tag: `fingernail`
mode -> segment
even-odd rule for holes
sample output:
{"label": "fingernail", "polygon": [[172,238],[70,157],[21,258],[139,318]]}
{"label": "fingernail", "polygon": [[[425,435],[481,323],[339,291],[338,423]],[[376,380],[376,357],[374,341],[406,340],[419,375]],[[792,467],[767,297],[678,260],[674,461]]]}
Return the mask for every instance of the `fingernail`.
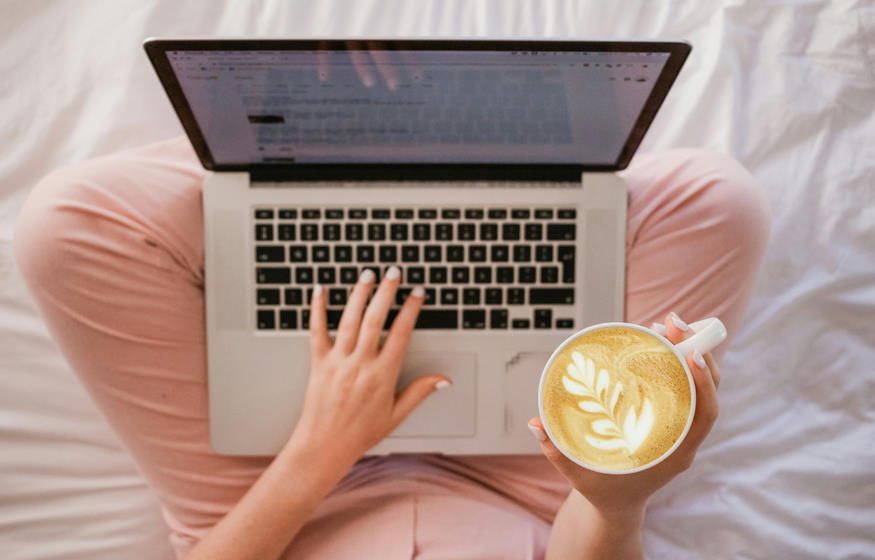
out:
{"label": "fingernail", "polygon": [[707,365],[702,354],[698,350],[694,350],[693,355],[693,360],[700,369],[706,369]]}
{"label": "fingernail", "polygon": [[666,336],[667,335],[667,331],[665,325],[661,323],[653,323],[651,327],[651,329],[655,331],[664,336]]}
{"label": "fingernail", "polygon": [[449,381],[445,380],[440,380],[442,381],[438,381],[435,385],[435,390],[440,390],[448,387],[452,384]]}
{"label": "fingernail", "polygon": [[360,283],[369,283],[373,281],[375,277],[375,275],[373,271],[369,269],[365,269],[361,274],[359,280]]}
{"label": "fingernail", "polygon": [[392,280],[397,279],[400,275],[400,271],[398,267],[396,266],[391,266],[387,271],[385,277],[386,278]]}
{"label": "fingernail", "polygon": [[319,297],[322,293],[322,287],[320,284],[316,284],[313,289],[313,297]]}
{"label": "fingernail", "polygon": [[679,317],[675,312],[672,312],[670,316],[672,321],[676,327],[680,330],[684,332],[689,331],[689,326],[683,321]]}
{"label": "fingernail", "polygon": [[423,297],[424,295],[424,288],[421,286],[415,286],[412,291],[412,295],[416,297]]}
{"label": "fingernail", "polygon": [[539,428],[528,423],[528,427],[533,435],[537,440],[542,442],[546,440],[546,434]]}

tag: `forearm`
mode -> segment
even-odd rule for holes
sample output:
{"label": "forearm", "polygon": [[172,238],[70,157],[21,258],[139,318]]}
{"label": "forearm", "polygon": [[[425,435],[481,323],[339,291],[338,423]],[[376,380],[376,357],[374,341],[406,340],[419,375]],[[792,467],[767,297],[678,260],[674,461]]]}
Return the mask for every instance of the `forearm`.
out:
{"label": "forearm", "polygon": [[352,466],[340,460],[330,465],[324,456],[319,457],[313,448],[290,441],[239,502],[186,556],[186,560],[217,559],[277,559],[323,499]]}
{"label": "forearm", "polygon": [[572,490],[560,509],[554,521],[548,545],[546,556],[546,560],[597,559],[640,560],[643,556],[640,537],[640,530],[644,516],[644,506],[606,514],[597,510],[577,490]]}

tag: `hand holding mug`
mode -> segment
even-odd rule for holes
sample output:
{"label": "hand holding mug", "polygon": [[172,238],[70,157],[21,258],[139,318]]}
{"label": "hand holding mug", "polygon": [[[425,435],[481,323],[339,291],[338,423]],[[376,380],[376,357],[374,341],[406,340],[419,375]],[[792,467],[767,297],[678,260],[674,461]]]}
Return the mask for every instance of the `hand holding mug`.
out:
{"label": "hand holding mug", "polygon": [[[594,507],[604,513],[617,512],[640,511],[653,493],[691,465],[697,449],[710,431],[718,412],[716,391],[720,380],[720,373],[709,351],[701,355],[690,345],[692,336],[696,333],[673,313],[666,317],[664,325],[654,324],[652,331],[667,339],[684,358],[694,385],[689,413],[692,417],[684,428],[673,435],[674,446],[656,456],[643,458],[641,467],[634,468],[599,468],[570,457],[567,449],[563,452],[547,435],[547,431],[540,417],[533,418],[528,424],[541,443],[542,450],[547,458]],[[727,335],[718,319],[693,324],[700,330],[707,326],[707,332],[700,333],[696,343],[701,344],[705,338],[711,338],[704,347],[713,348]],[[603,402],[617,406],[618,397],[613,394],[609,382],[593,382]],[[592,442],[603,447],[609,457],[618,438]],[[617,429],[604,420],[602,425],[596,424],[596,432],[612,435]],[[597,407],[586,394],[576,400],[583,410]],[[639,405],[633,408],[633,420],[639,420],[648,413]],[[572,376],[564,376],[575,396],[586,391],[579,391]],[[627,410],[618,422],[621,432],[629,415]],[[563,345],[554,354],[548,366],[553,362]],[[636,326],[635,335],[644,330]],[[576,334],[568,340],[577,339]]]}

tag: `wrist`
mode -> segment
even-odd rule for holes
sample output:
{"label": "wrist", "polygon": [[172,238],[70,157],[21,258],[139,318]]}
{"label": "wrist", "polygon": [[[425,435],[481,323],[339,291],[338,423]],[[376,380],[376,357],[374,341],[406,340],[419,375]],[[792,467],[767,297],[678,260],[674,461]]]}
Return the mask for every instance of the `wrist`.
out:
{"label": "wrist", "polygon": [[605,531],[619,535],[636,533],[642,528],[647,501],[639,503],[627,503],[619,505],[609,505],[601,504],[597,506],[591,503],[588,499],[575,489],[571,494],[576,494],[575,501],[581,517],[592,520],[602,526]]}
{"label": "wrist", "polygon": [[290,476],[324,495],[329,493],[336,485],[349,471],[357,459],[347,457],[338,453],[333,453],[329,447],[293,435],[282,449],[276,460],[290,471]]}

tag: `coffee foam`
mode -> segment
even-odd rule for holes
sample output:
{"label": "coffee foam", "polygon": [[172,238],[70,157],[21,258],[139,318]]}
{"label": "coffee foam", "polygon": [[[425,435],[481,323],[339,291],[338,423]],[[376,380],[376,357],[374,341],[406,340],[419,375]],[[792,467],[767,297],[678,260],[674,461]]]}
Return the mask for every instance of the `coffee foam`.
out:
{"label": "coffee foam", "polygon": [[691,405],[691,395],[687,375],[681,362],[663,342],[649,333],[624,327],[610,327],[587,333],[566,345],[553,362],[544,383],[543,408],[552,435],[564,449],[587,464],[606,470],[626,470],[651,462],[667,452],[684,431]]}

